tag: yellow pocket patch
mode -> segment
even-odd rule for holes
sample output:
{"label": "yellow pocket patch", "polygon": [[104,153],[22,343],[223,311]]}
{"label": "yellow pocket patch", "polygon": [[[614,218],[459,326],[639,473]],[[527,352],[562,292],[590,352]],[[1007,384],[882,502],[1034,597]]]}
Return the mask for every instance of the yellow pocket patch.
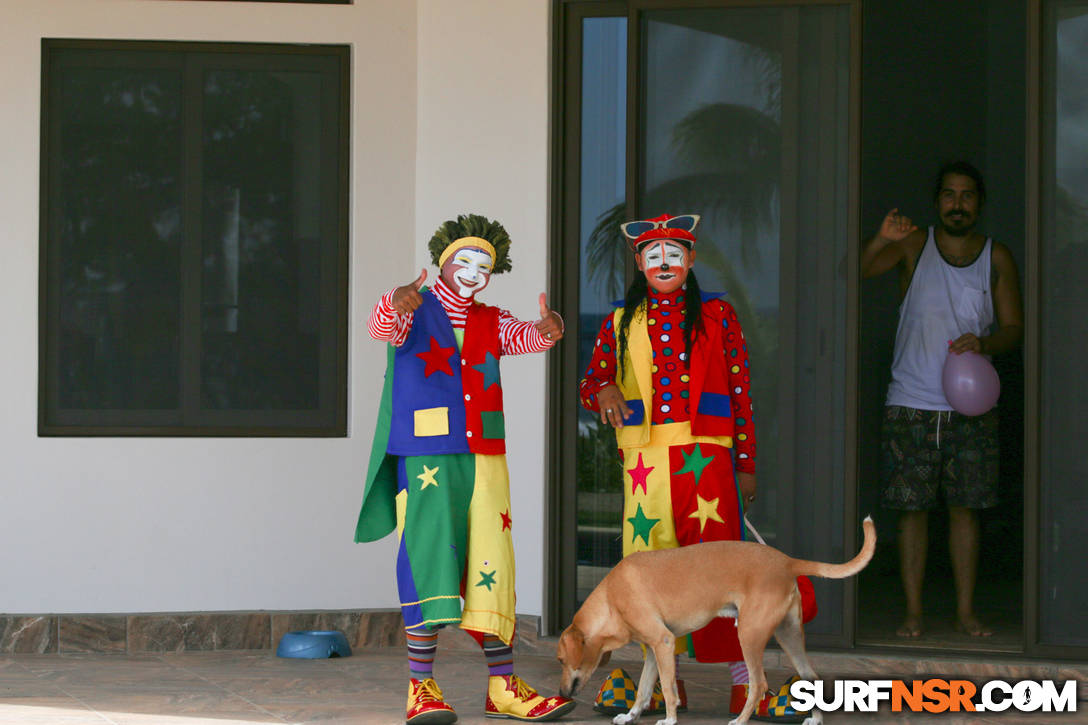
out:
{"label": "yellow pocket patch", "polygon": [[414,436],[419,437],[444,436],[449,434],[449,422],[448,407],[427,408],[414,411]]}

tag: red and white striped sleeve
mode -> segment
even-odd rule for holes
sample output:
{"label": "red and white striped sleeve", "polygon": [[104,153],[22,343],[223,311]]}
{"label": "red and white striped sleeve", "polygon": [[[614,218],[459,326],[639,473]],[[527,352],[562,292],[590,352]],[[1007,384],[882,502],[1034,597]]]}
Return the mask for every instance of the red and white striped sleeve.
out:
{"label": "red and white striped sleeve", "polygon": [[415,313],[398,314],[392,304],[392,299],[395,288],[382,296],[375,306],[367,322],[368,332],[372,338],[390,343],[395,347],[401,346],[410,332]]}
{"label": "red and white striped sleeve", "polygon": [[502,355],[511,355],[542,352],[553,347],[556,341],[545,338],[536,328],[534,322],[521,321],[514,317],[506,310],[500,309],[498,322],[501,351]]}

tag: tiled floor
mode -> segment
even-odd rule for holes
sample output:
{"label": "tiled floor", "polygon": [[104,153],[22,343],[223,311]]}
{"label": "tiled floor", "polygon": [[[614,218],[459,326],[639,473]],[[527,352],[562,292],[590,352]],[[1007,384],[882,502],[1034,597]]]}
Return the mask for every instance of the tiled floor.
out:
{"label": "tiled floor", "polygon": [[942,571],[926,577],[924,592],[925,605],[924,634],[916,639],[898,638],[895,632],[905,617],[906,608],[897,560],[883,570],[871,565],[858,577],[857,643],[891,649],[907,647],[940,650],[972,651],[982,658],[987,652],[1014,656],[1024,651],[1022,596],[1018,580],[1007,578],[1000,580],[980,578],[975,593],[975,609],[981,621],[994,631],[991,637],[975,638],[954,631],[955,595],[951,574]]}
{"label": "tiled floor", "polygon": [[[400,652],[386,648],[358,651],[349,658],[315,660],[278,658],[270,652],[211,652],[146,655],[0,655],[0,723],[64,725],[179,725],[251,723],[320,723],[329,725],[403,722],[406,691],[406,661]],[[483,723],[483,693],[486,671],[481,655],[472,651],[439,652],[435,674],[449,701],[459,713],[461,724]],[[680,724],[721,723],[728,721],[729,674],[723,666],[684,662],[680,667],[689,697],[690,711],[680,716]],[[1001,725],[1053,722],[1067,724],[1088,722],[1088,707],[1082,700],[1080,712],[1051,719],[1006,715],[989,719],[925,715],[910,720],[935,725],[991,722]],[[545,694],[553,694],[558,682],[558,664],[547,654],[518,655],[517,672]],[[578,707],[559,722],[605,725],[610,721],[590,710],[595,691],[580,693]],[[906,722],[905,718],[890,715],[833,714],[825,717],[826,723],[875,722]],[[787,673],[779,669],[768,673],[772,684],[780,683]],[[638,662],[627,661],[621,663],[637,678]],[[646,717],[643,722],[654,723],[657,717]],[[847,674],[822,672],[825,677]]]}

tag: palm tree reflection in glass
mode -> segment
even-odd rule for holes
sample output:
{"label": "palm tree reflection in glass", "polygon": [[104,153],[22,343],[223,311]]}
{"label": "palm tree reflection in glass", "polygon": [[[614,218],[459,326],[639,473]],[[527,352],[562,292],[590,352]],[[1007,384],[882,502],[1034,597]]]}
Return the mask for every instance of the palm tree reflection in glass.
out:
{"label": "palm tree reflection in glass", "polygon": [[[777,345],[777,316],[756,314],[741,270],[752,272],[762,267],[758,235],[778,228],[781,142],[780,112],[781,64],[777,53],[746,45],[745,57],[765,92],[763,109],[735,103],[714,103],[701,106],[681,119],[671,130],[671,148],[675,159],[683,163],[688,172],[647,189],[639,207],[644,219],[663,213],[692,213],[704,215],[698,233],[696,270],[704,291],[725,291],[742,321],[752,368],[758,372],[753,379],[753,399],[763,402],[759,433],[761,443],[770,443],[774,437],[772,408],[776,387],[774,383],[774,356]],[[619,228],[626,219],[626,205],[620,202],[602,213],[588,239],[586,281],[604,291],[607,299],[623,298],[625,270],[630,262],[629,247]],[[598,468],[599,462],[615,456],[615,438],[596,417],[580,427],[579,468],[581,486],[595,490],[622,491],[622,474],[617,467]],[[738,255],[735,261],[726,254],[724,241],[715,238],[716,230],[735,229],[735,243],[728,245]],[[601,471],[594,481],[592,471]]]}

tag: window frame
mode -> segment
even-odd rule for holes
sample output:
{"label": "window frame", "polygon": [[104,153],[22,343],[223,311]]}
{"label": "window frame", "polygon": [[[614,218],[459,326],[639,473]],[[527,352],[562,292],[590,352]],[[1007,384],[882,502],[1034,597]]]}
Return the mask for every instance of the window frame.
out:
{"label": "window frame", "polygon": [[[39,366],[38,436],[297,437],[347,437],[348,249],[350,185],[350,47],[345,45],[319,45],[42,38],[39,263]],[[115,409],[80,410],[59,408],[59,266],[61,242],[57,230],[56,172],[61,159],[57,141],[56,93],[59,87],[57,68],[71,51],[100,53],[101,64],[107,67],[137,53],[182,69],[182,148],[179,167],[183,228],[179,249],[178,408],[165,410]],[[317,407],[305,410],[210,410],[201,408],[201,231],[199,223],[202,183],[200,178],[201,88],[198,74],[216,59],[230,69],[277,68],[268,61],[283,61],[282,70],[315,70],[335,82],[322,89],[323,118],[322,133],[335,128],[335,138],[322,143],[322,212],[319,257],[321,272]]]}

